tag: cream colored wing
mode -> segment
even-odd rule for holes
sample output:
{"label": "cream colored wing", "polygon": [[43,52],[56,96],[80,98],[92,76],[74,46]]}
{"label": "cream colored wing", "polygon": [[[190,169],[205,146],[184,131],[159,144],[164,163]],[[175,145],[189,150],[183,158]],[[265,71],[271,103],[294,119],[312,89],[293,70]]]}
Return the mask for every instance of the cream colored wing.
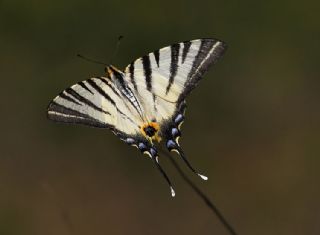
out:
{"label": "cream colored wing", "polygon": [[160,134],[168,150],[177,152],[193,172],[206,181],[208,178],[194,169],[187,159],[183,151],[178,142],[179,137],[181,136],[180,128],[184,118],[185,106],[185,100],[187,96],[195,87],[208,69],[210,65],[214,64],[223,54],[227,46],[221,41],[213,39],[199,39],[177,43],[153,52],[134,61],[125,70],[125,78],[135,92],[136,96],[141,100],[146,116],[153,121],[158,122],[160,126]]}
{"label": "cream colored wing", "polygon": [[90,126],[110,129],[116,133],[120,133],[128,135],[137,135],[140,131],[141,119],[135,110],[122,98],[120,93],[116,86],[111,82],[109,78],[103,77],[96,77],[78,83],[60,93],[49,105],[47,110],[49,119],[60,122],[82,124]]}
{"label": "cream colored wing", "polygon": [[175,113],[176,109],[197,84],[207,70],[209,66],[215,63],[222,55],[225,50],[226,46],[222,41],[211,39],[198,39],[174,44],[170,46],[160,49],[138,59],[131,63],[125,70],[125,78],[131,85],[136,94],[142,101],[144,109],[150,119],[155,118],[159,121],[170,118]]}

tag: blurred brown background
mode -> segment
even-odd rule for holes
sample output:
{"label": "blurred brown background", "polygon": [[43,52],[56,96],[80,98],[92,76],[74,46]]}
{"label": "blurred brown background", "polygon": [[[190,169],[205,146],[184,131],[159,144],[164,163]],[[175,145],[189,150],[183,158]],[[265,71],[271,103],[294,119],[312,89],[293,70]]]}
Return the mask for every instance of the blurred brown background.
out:
{"label": "blurred brown background", "polygon": [[0,7],[1,145],[0,168],[0,234],[10,235],[75,234],[228,234],[219,221],[179,176],[167,159],[159,159],[174,183],[177,194],[173,200],[165,182],[150,160],[135,149],[118,140],[110,131],[52,123],[46,119],[46,107],[49,101],[65,88],[81,80],[104,73],[103,66],[86,62],[74,56],[79,53],[108,62],[119,35],[125,35],[114,63],[121,69],[138,56],[175,42],[204,37],[214,37],[226,41],[229,46],[227,53],[209,73],[188,99],[187,119],[184,125],[181,143],[193,164],[210,178],[204,183],[181,164],[186,173],[208,194],[241,235],[300,234],[320,234],[320,156],[319,93],[320,26],[319,4],[306,1],[273,0],[267,1],[115,1],[80,1],[0,0]]}

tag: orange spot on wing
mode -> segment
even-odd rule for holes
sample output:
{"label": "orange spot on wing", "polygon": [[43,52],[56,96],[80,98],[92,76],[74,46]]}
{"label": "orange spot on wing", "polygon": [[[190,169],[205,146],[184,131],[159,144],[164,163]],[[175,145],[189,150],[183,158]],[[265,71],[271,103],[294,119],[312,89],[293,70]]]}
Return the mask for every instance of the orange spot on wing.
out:
{"label": "orange spot on wing", "polygon": [[[143,135],[152,142],[152,140],[155,140],[159,142],[161,141],[161,137],[158,135],[160,128],[159,124],[156,122],[151,122],[149,123],[145,123],[145,124],[140,127],[142,128],[140,128]],[[148,127],[149,126],[153,127],[156,131],[154,135],[151,137],[149,137],[146,133],[144,129]]]}

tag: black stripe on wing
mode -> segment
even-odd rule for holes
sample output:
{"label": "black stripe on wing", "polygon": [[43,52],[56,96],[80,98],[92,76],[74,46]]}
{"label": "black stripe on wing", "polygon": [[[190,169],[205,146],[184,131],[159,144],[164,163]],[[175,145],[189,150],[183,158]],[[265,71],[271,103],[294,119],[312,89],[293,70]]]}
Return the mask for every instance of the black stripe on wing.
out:
{"label": "black stripe on wing", "polygon": [[142,62],[143,66],[144,74],[145,77],[147,90],[150,91],[152,90],[152,72],[150,59],[149,55],[147,55],[142,57]]}
{"label": "black stripe on wing", "polygon": [[89,100],[79,94],[74,90],[71,88],[67,88],[65,91],[72,96],[72,97],[81,102],[98,111],[106,114],[110,114],[110,113],[97,106]]}
{"label": "black stripe on wing", "polygon": [[85,83],[81,81],[82,82],[78,82],[78,86],[79,85],[86,90],[92,94],[94,94],[85,84]]}
{"label": "black stripe on wing", "polygon": [[87,81],[90,86],[94,88],[97,92],[107,100],[114,106],[115,106],[115,102],[114,101],[101,87],[96,84],[94,80],[90,79],[87,80]]}
{"label": "black stripe on wing", "polygon": [[134,62],[132,62],[129,66],[130,79],[132,84],[133,84],[135,90],[137,91],[137,87],[134,76]]}
{"label": "black stripe on wing", "polygon": [[65,100],[78,105],[82,105],[82,104],[78,102],[74,99],[68,96],[63,92],[62,91],[59,95],[61,98]]}
{"label": "black stripe on wing", "polygon": [[156,64],[157,62],[157,66],[159,69],[159,64],[160,54],[159,50],[157,50],[153,52],[155,58]]}
{"label": "black stripe on wing", "polygon": [[184,48],[183,46],[182,58],[182,62],[183,64],[185,60],[189,51],[191,44],[191,42],[189,41],[185,41],[184,43],[183,41]]}
{"label": "black stripe on wing", "polygon": [[193,62],[193,64],[191,70],[188,75],[188,78],[191,79],[197,70],[198,70],[200,65],[205,59],[210,52],[211,49],[215,43],[214,41],[210,40],[201,40],[201,43],[197,54]]}
{"label": "black stripe on wing", "polygon": [[207,71],[209,67],[217,62],[219,58],[223,55],[227,47],[224,42],[213,39],[201,39],[201,43],[197,54],[195,58],[191,69],[188,75],[188,78],[185,84],[185,89],[180,95],[178,100],[178,104],[182,102],[191,91],[195,88],[199,81],[204,75]]}
{"label": "black stripe on wing", "polygon": [[171,51],[171,58],[170,71],[170,75],[169,82],[166,89],[166,93],[167,95],[174,81],[174,79],[177,73],[178,65],[179,56],[180,44],[176,43],[178,44],[175,44],[171,45],[170,49]]}
{"label": "black stripe on wing", "polygon": [[[112,104],[116,109],[119,114],[123,116],[122,117],[130,121],[132,124],[137,125],[131,118],[118,108],[115,101],[102,89],[100,85],[99,85],[92,79],[88,79],[87,81],[90,86],[94,88],[97,92]],[[101,78],[97,77],[99,78],[94,78],[101,81],[111,89],[115,95],[122,99],[122,98],[120,95],[110,83],[108,83],[108,81],[100,77]],[[137,110],[140,115],[139,109],[138,109],[139,107],[141,112],[141,110],[140,106],[138,107],[136,107],[133,102],[129,97],[126,97],[132,105],[133,107],[137,109]],[[128,87],[127,89],[131,92],[129,93],[133,94],[131,90]]]}
{"label": "black stripe on wing", "polygon": [[107,128],[114,129],[114,127],[105,123],[102,123],[102,122],[87,114],[84,114],[80,112],[64,106],[53,101],[49,104],[47,115],[49,119],[54,121],[67,123],[80,124],[87,125],[100,128]]}
{"label": "black stripe on wing", "polygon": [[113,92],[113,93],[119,97],[120,97],[120,94],[119,93],[115,88],[109,81],[109,80],[104,77],[94,77],[98,80],[99,80],[110,88]]}

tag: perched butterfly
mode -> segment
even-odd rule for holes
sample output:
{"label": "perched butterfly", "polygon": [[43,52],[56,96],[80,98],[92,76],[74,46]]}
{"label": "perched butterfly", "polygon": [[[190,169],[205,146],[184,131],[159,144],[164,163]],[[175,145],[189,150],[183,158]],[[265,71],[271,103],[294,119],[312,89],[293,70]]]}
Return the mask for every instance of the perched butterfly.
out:
{"label": "perched butterfly", "polygon": [[222,55],[227,47],[222,41],[213,39],[199,39],[174,44],[155,51],[136,60],[127,66],[124,72],[111,65],[105,67],[106,76],[95,77],[79,82],[63,91],[49,104],[47,113],[49,119],[60,122],[82,124],[95,127],[109,129],[122,140],[128,144],[137,147],[141,152],[149,155],[163,175],[170,186],[172,196],[176,196],[169,179],[159,163],[157,150],[154,143],[163,140],[168,150],[177,152],[191,170],[203,179],[207,180],[206,176],[199,174],[188,161],[178,142],[178,138],[181,136],[180,127],[183,122],[186,105],[186,97],[196,86],[207,70],[209,66],[215,63]]}

